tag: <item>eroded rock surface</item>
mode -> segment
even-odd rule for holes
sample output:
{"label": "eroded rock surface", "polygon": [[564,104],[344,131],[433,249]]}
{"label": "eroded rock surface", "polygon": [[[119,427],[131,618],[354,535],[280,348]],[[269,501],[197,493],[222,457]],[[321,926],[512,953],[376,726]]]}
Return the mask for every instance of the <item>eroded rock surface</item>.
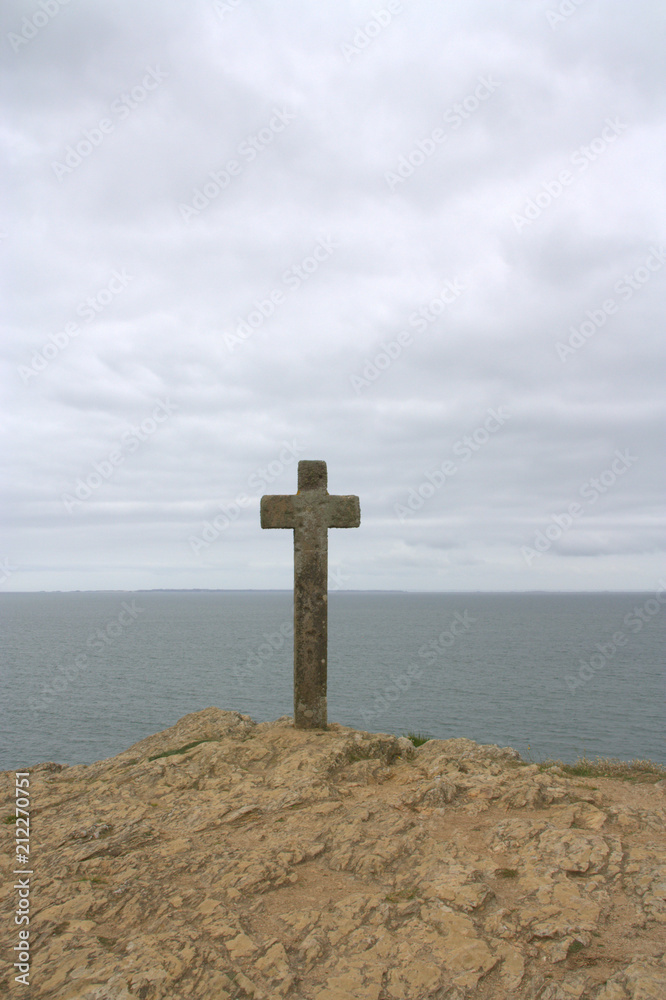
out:
{"label": "eroded rock surface", "polygon": [[[31,998],[71,1000],[286,998],[290,1000],[505,1000],[662,1000],[666,995],[666,853],[664,788],[605,779],[568,778],[523,763],[514,751],[458,739],[429,742],[416,750],[407,739],[332,726],[327,732],[296,731],[288,717],[261,725],[238,713],[211,708],[192,714],[114,758],[87,766],[40,765],[31,769],[32,839]],[[4,816],[14,807],[14,771],[0,774]],[[3,879],[3,926],[9,926],[15,901],[10,877]],[[29,995],[4,971],[0,991]],[[13,837],[3,843],[5,871],[13,869]],[[150,758],[204,740],[182,753]]]}

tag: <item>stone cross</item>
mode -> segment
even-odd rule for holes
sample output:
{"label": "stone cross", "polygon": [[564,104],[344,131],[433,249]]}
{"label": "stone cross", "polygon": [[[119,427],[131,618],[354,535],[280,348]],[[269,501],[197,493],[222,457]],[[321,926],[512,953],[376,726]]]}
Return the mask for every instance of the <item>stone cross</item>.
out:
{"label": "stone cross", "polygon": [[296,495],[262,496],[260,510],[261,528],[292,528],[294,532],[294,716],[296,729],[327,729],[327,626],[328,528],[347,528],[360,526],[360,505],[358,496],[330,496],[327,491],[327,469],[325,461],[311,460],[298,462],[298,491]]}

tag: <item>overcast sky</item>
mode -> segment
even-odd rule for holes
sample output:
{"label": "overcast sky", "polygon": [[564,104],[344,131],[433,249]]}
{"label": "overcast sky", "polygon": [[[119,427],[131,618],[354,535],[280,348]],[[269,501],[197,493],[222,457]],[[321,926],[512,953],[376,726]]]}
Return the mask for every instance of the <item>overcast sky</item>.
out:
{"label": "overcast sky", "polygon": [[329,531],[330,586],[348,589],[461,590],[656,590],[664,573],[663,355],[666,278],[663,3],[468,0],[464,3],[229,0],[126,0],[5,2],[2,7],[4,122],[2,414],[3,507],[0,584],[7,591],[167,588],[290,588],[292,581],[292,533],[259,528],[259,498],[265,493],[295,493],[298,459],[327,461],[330,493],[360,496],[361,528]]}

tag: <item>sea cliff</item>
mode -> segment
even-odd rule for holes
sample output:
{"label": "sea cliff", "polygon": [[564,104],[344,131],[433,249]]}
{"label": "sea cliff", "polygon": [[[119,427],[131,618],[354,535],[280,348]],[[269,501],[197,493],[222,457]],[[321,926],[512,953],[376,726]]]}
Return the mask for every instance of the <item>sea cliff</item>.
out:
{"label": "sea cliff", "polygon": [[[608,778],[574,777],[522,761],[513,749],[479,745],[467,739],[432,740],[417,748],[408,739],[331,725],[326,732],[295,730],[289,717],[261,725],[238,713],[208,707],[112,758],[85,767],[45,763],[29,768],[31,905],[29,988],[14,982],[12,931],[0,987],[14,996],[64,1000],[287,998],[291,1000],[504,1000],[662,1000],[666,993],[666,850],[664,781],[644,785]],[[16,869],[12,817],[16,797],[14,771],[1,774],[4,872]],[[18,876],[7,874],[2,883],[4,927],[14,927]]]}

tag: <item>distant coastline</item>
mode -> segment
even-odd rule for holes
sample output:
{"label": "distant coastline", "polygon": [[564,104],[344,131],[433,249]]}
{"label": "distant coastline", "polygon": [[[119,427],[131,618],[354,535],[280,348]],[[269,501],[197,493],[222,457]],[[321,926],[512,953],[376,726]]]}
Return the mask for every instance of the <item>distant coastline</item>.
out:
{"label": "distant coastline", "polygon": [[[365,589],[340,588],[329,593],[385,594],[476,595],[566,595],[621,594],[652,594],[653,590],[648,589],[636,590],[545,590],[541,589],[527,590],[453,590],[437,591],[433,590]],[[169,593],[293,593],[293,587],[283,588],[145,588],[131,589],[115,588],[111,589],[67,590],[6,590],[0,591],[0,597],[12,594],[96,594]]]}

